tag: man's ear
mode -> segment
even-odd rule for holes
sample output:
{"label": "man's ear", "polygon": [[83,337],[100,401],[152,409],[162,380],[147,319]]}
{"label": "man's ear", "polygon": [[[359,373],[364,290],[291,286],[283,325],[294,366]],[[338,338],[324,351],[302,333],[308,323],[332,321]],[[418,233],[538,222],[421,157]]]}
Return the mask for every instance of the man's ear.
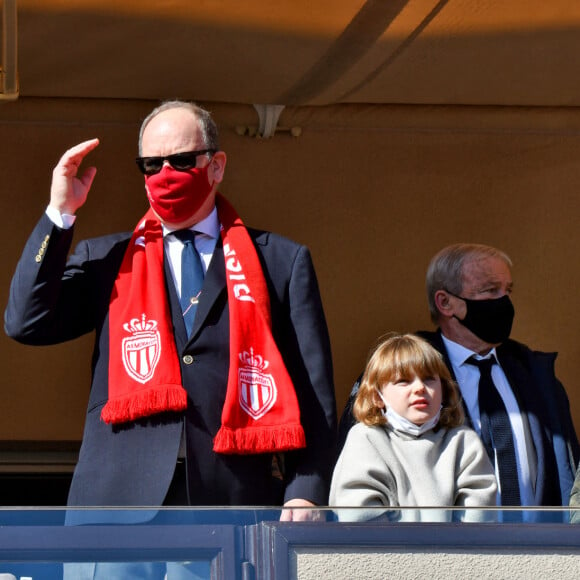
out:
{"label": "man's ear", "polygon": [[221,183],[224,177],[225,169],[227,160],[226,153],[222,151],[217,151],[213,156],[210,162],[211,169],[213,181],[217,183]]}
{"label": "man's ear", "polygon": [[454,309],[450,299],[450,295],[444,290],[439,290],[435,292],[434,297],[435,304],[440,315],[450,319],[454,314]]}

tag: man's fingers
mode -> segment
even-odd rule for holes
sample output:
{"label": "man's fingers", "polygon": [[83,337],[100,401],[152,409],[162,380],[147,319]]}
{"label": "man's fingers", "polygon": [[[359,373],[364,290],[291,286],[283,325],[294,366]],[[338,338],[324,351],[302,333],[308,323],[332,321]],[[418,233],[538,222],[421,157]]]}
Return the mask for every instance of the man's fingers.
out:
{"label": "man's fingers", "polygon": [[65,154],[70,154],[70,156],[74,157],[79,155],[83,157],[99,145],[99,138],[92,138],[94,139],[87,140],[76,145],[69,149]]}
{"label": "man's fingers", "polygon": [[61,158],[58,165],[66,169],[76,171],[86,155],[96,148],[99,144],[99,138],[94,138],[80,143],[66,151]]}
{"label": "man's fingers", "polygon": [[290,508],[283,508],[280,517],[280,521],[292,521],[292,511],[294,511]]}
{"label": "man's fingers", "polygon": [[84,204],[97,171],[95,167],[89,167],[83,170],[82,174],[78,175],[79,167],[86,155],[99,145],[99,139],[95,138],[82,142],[67,150],[62,156],[53,171],[53,177],[51,185],[51,198],[50,205],[55,208],[61,213],[73,214]]}

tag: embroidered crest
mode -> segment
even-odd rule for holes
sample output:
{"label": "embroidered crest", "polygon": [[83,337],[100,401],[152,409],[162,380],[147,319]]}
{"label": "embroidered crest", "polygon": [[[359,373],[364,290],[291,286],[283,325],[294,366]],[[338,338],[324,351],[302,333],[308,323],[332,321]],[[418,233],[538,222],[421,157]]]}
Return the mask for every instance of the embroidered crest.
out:
{"label": "embroidered crest", "polygon": [[270,364],[259,355],[255,355],[252,348],[249,352],[245,351],[238,356],[243,364],[238,370],[238,381],[239,403],[243,410],[254,419],[259,419],[265,415],[272,407],[275,403],[277,398],[277,390],[273,376],[264,372]]}
{"label": "embroidered crest", "polygon": [[156,367],[160,359],[161,349],[160,333],[157,329],[157,321],[153,320],[146,320],[145,314],[143,314],[141,320],[134,318],[130,322],[123,324],[123,328],[132,335],[122,340],[122,360],[128,375],[135,380],[143,384],[153,377]]}

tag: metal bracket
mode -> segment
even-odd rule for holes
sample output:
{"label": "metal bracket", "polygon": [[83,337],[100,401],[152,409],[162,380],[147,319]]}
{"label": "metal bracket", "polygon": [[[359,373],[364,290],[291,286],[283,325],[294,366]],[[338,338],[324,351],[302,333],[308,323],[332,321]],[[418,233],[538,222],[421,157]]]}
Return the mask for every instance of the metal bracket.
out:
{"label": "metal bracket", "polygon": [[236,133],[241,136],[247,135],[251,137],[266,138],[270,138],[274,136],[276,132],[284,131],[290,133],[293,137],[297,137],[301,135],[302,131],[301,127],[279,127],[278,122],[285,105],[257,104],[253,104],[254,107],[258,114],[259,126],[250,126],[240,125],[236,127]]}
{"label": "metal bracket", "polygon": [[284,105],[273,105],[253,104],[258,114],[259,120],[258,134],[260,137],[267,138],[273,137],[276,131],[279,118],[284,108]]}

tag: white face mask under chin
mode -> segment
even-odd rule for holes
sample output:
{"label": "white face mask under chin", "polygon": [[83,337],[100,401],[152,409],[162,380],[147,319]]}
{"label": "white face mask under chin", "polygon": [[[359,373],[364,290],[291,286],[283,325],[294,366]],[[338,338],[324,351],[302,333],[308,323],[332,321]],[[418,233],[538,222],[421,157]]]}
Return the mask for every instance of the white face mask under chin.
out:
{"label": "white face mask under chin", "polygon": [[378,394],[385,406],[380,411],[387,420],[388,424],[395,430],[403,432],[417,437],[434,428],[439,421],[441,412],[441,407],[438,411],[435,416],[421,425],[417,425],[395,412],[392,408],[387,405],[386,401],[381,392],[377,390]]}

